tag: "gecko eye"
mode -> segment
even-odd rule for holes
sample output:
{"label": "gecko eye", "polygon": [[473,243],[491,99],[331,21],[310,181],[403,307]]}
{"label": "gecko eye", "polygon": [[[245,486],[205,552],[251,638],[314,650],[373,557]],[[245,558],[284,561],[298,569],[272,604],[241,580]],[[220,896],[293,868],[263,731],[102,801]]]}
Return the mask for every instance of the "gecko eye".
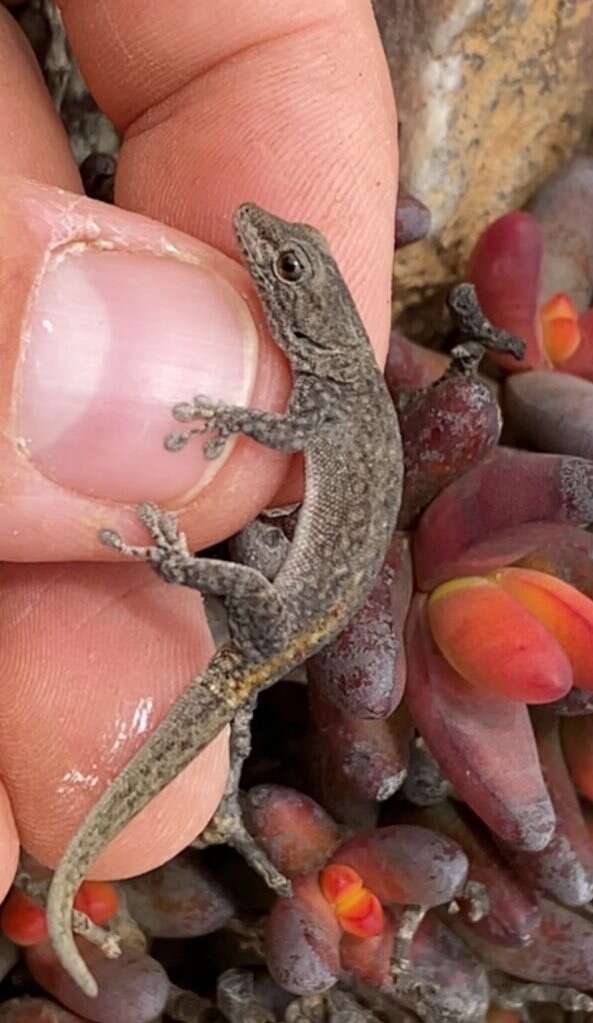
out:
{"label": "gecko eye", "polygon": [[299,281],[303,275],[305,270],[303,262],[295,250],[285,250],[278,255],[276,262],[275,269],[278,277],[282,280],[293,283]]}

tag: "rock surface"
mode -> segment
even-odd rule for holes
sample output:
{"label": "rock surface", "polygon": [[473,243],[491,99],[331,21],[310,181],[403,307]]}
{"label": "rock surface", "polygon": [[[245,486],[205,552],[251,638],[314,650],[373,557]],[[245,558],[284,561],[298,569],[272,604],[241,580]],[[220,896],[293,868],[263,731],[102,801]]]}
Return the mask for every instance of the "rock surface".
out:
{"label": "rock surface", "polygon": [[[593,6],[576,0],[541,0],[536,4],[518,3],[514,0],[407,0],[374,0],[375,12],[388,58],[399,107],[402,187],[428,206],[432,214],[432,230],[426,239],[398,253],[396,267],[398,283],[396,314],[406,309],[402,330],[416,337],[426,336],[426,328],[413,307],[435,295],[435,307],[440,310],[443,291],[461,276],[469,250],[486,224],[502,213],[525,204],[534,190],[578,148],[587,148],[593,125],[593,81],[589,71],[593,57]],[[424,321],[430,313],[430,303],[423,310]]]}

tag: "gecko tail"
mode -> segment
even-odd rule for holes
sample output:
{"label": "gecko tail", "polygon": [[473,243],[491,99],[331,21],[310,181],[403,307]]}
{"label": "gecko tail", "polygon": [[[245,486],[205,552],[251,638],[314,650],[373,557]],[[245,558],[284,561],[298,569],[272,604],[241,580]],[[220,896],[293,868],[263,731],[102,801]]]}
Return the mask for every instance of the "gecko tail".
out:
{"label": "gecko tail", "polygon": [[[107,788],[70,842],[53,876],[47,900],[47,922],[51,944],[63,968],[88,997],[93,998],[98,994],[97,983],[87,967],[75,942],[72,929],[72,912],[76,894],[90,867],[104,849],[143,808],[171,782],[232,719],[242,699],[237,698],[249,667],[235,648],[229,645],[222,648],[215,654],[205,672],[194,680],[145,744],[133,757],[121,773]],[[224,694],[220,690],[221,676],[229,686]]]}
{"label": "gecko tail", "polygon": [[51,895],[48,899],[47,910],[49,936],[55,953],[64,969],[87,997],[96,998],[98,994],[98,986],[96,981],[87,966],[75,943],[71,923],[74,900],[78,885],[74,885],[71,890],[65,891],[57,906],[50,906]]}

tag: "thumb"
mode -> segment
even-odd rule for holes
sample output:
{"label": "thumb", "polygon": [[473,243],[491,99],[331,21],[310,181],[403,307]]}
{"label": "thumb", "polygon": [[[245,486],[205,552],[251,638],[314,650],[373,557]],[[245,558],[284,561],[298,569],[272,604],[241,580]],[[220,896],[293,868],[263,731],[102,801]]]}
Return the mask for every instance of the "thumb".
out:
{"label": "thumb", "polygon": [[[205,463],[199,442],[174,455],[164,450],[163,439],[175,427],[170,408],[200,392],[233,403],[281,409],[289,392],[289,375],[283,356],[268,338],[248,275],[238,264],[194,239],[138,216],[20,178],[0,181],[0,231],[5,257],[0,265],[2,359],[0,363],[0,484],[4,493],[0,507],[0,559],[22,561],[99,559],[111,556],[97,543],[97,531],[104,526],[118,529],[133,541],[142,539],[133,508],[145,499],[181,511],[181,523],[194,546],[202,546],[238,529],[272,498],[285,471],[286,459],[245,439],[237,440],[216,463]],[[232,479],[233,501],[225,493]]]}
{"label": "thumb", "polygon": [[[236,530],[272,497],[285,470],[285,459],[250,442],[240,442],[213,466],[205,465],[198,444],[175,456],[164,451],[162,440],[175,424],[169,412],[174,403],[202,392],[234,402],[281,409],[290,385],[284,359],[267,337],[248,276],[238,264],[193,239],[138,216],[35,183],[13,178],[0,180],[0,233],[2,237],[0,328],[3,348],[0,363],[0,560],[30,563],[5,565],[0,578],[4,742],[0,770],[11,803],[0,788],[0,831],[4,839],[0,867],[0,887],[4,891],[13,871],[16,846],[11,807],[22,842],[40,861],[54,863],[68,836],[182,690],[207,661],[212,649],[196,594],[163,585],[145,566],[79,564],[112,555],[96,541],[101,527],[118,528],[126,538],[146,542],[135,518],[134,504],[147,498],[179,510],[182,524],[195,547]],[[203,828],[219,801],[227,769],[227,738],[224,734],[130,825],[94,869],[105,877],[139,872],[165,860]]]}

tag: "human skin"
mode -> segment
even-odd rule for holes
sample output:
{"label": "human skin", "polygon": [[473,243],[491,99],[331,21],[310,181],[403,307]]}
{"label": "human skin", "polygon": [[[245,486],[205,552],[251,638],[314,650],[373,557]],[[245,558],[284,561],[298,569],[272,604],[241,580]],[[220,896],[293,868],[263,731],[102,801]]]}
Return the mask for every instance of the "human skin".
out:
{"label": "human skin", "polygon": [[[286,218],[309,220],[327,235],[382,363],[388,335],[397,161],[393,96],[368,0],[242,0],[240,19],[234,0],[159,2],[155,0],[64,0],[60,3],[74,50],[96,99],[124,136],[115,193],[118,211],[78,198],[82,186],[64,134],[28,49],[8,12],[0,8],[0,213],[0,336],[2,347],[0,366],[0,687],[0,896],[12,881],[19,841],[37,858],[53,866],[74,828],[214,649],[196,594],[165,586],[143,565],[119,564],[97,541],[97,529],[107,525],[141,541],[132,506],[142,496],[176,509],[195,549],[230,535],[276,498],[298,495],[299,463],[243,440],[206,477],[196,442],[179,456],[165,453],[158,442],[173,402],[191,397],[194,379],[211,396],[281,410],[291,387],[287,364],[266,334],[257,302],[234,249],[229,218],[237,205],[249,199]],[[228,763],[225,733],[130,825],[99,861],[93,875],[113,878],[145,872],[178,852],[205,826],[220,798]],[[66,251],[74,238],[83,243],[85,261],[48,259],[49,250]],[[87,309],[89,286],[105,305],[107,328],[96,303]],[[88,383],[103,388],[89,415]],[[106,255],[97,250],[96,239],[119,250]],[[156,219],[168,228],[147,223],[125,211]],[[140,438],[135,422],[155,424]],[[195,342],[190,298],[197,303]]]}

